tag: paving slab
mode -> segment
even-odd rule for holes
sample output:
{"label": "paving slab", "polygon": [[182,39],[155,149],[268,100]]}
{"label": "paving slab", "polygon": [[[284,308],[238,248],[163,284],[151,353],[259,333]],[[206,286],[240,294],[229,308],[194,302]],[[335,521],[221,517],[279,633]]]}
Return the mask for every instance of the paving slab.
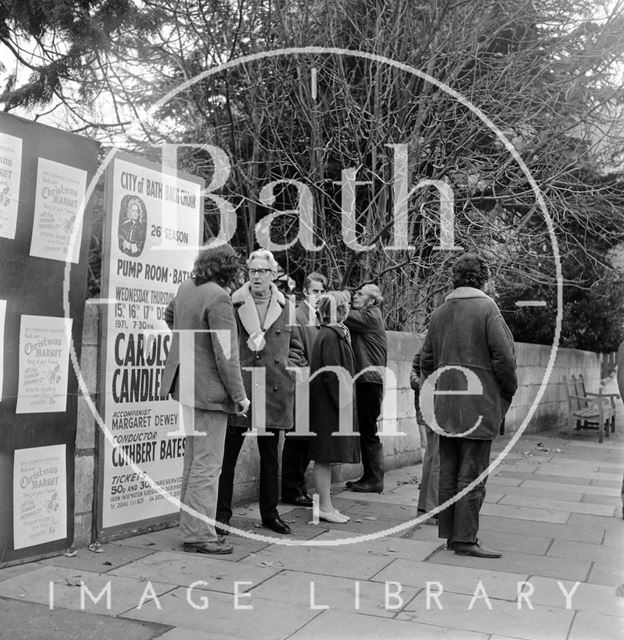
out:
{"label": "paving slab", "polygon": [[[134,547],[154,553],[160,551],[183,553],[183,544],[179,534],[179,529],[175,526],[174,528],[166,529],[129,538],[120,542],[119,544],[128,547]],[[223,557],[224,560],[237,561],[267,546],[272,543],[265,541],[259,541],[245,537],[239,536],[234,534],[228,537],[228,542],[233,545],[234,549],[233,554]]]}
{"label": "paving slab", "polygon": [[604,537],[604,530],[600,527],[592,527],[587,525],[571,527],[561,524],[533,521],[491,516],[480,514],[480,532],[491,531],[507,532],[531,535],[536,535],[542,537],[558,538],[600,544]]}
{"label": "paving slab", "polygon": [[[609,505],[613,506],[615,511],[620,510],[621,512],[622,504],[621,497],[619,496],[593,495],[595,494],[582,494],[581,502],[585,503],[602,504]],[[617,518],[617,512],[616,515]]]}
{"label": "paving slab", "polygon": [[[591,568],[591,562],[584,559],[566,559],[522,553],[515,551],[506,551],[500,559],[485,559],[459,555],[443,549],[432,556],[429,561],[433,563],[476,568],[483,567],[486,562],[488,569],[521,573],[563,579],[584,581],[587,577]],[[483,540],[489,544],[489,539],[484,536]]]}
{"label": "paving slab", "polygon": [[545,522],[549,523],[564,524],[568,522],[572,512],[552,509],[528,507],[499,504],[484,503],[479,514],[486,516],[491,516],[522,520],[528,520]]}
{"label": "paving slab", "polygon": [[589,442],[581,443],[571,443],[567,448],[566,453],[570,452],[571,456],[587,456],[594,459],[612,462],[618,462],[624,459],[624,453],[620,447],[615,448],[617,440],[610,441],[608,440],[602,443],[593,443]]}
{"label": "paving slab", "polygon": [[597,481],[616,482],[619,476],[621,483],[621,474],[611,473],[603,473],[573,466],[565,466],[559,467],[555,465],[514,465],[514,472],[526,473],[534,479],[538,476],[546,475],[550,477],[561,478],[560,481],[569,483],[572,480],[585,480],[587,484],[591,484]]}
{"label": "paving slab", "polygon": [[503,498],[499,504],[505,504],[526,507],[540,508],[549,510],[556,510],[568,513],[581,513],[593,515],[610,517],[614,515],[614,507],[609,505],[592,504],[582,503],[578,501],[566,501],[549,497],[540,498],[533,496],[526,496],[509,494]]}
{"label": "paving slab", "polygon": [[152,594],[157,596],[173,589],[175,585],[162,582],[152,581],[149,585],[146,581],[84,571],[72,571],[64,567],[47,566],[30,573],[14,577],[0,583],[0,596],[46,605],[51,608],[75,610],[114,616],[126,610]]}
{"label": "paving slab", "polygon": [[[405,495],[395,495],[390,492],[383,492],[379,494],[366,494],[366,501],[373,503],[385,503],[400,504],[408,506],[413,506],[418,504],[418,493],[409,492]],[[362,493],[346,490],[340,493],[340,498],[353,501],[362,501]]]}
{"label": "paving slab", "polygon": [[235,588],[234,582],[247,581],[258,584],[279,572],[283,568],[263,561],[258,555],[253,554],[237,562],[223,560],[221,556],[208,556],[201,554],[158,552],[149,556],[114,570],[112,574],[140,580],[165,581],[171,584],[187,587],[191,584],[200,581],[196,588],[233,593]]}
{"label": "paving slab", "polygon": [[608,564],[624,571],[624,553],[615,551],[613,548],[602,545],[574,542],[563,540],[555,540],[548,551],[548,556],[573,559],[582,558],[597,563]]}
{"label": "paving slab", "polygon": [[384,617],[394,617],[403,606],[416,595],[419,589],[394,582],[357,581],[349,579],[302,572],[284,571],[250,591],[252,600],[257,597],[265,599],[291,603],[294,607],[315,610],[325,609],[340,610]]}
{"label": "paving slab", "polygon": [[205,633],[198,630],[181,627],[175,627],[158,636],[158,640],[229,640],[231,636],[220,635],[206,631]]}
{"label": "paving slab", "polygon": [[149,640],[160,637],[170,627],[165,624],[137,622],[97,614],[61,609],[50,610],[48,606],[0,598],[0,617],[1,623],[0,638],[8,640],[97,640],[118,640],[122,638],[134,640]]}
{"label": "paving slab", "polygon": [[576,614],[570,633],[567,640],[622,640],[623,634],[623,624],[621,618],[583,611]]}
{"label": "paving slab", "polygon": [[[617,595],[615,587],[558,580],[535,576],[531,576],[528,581],[532,589],[529,599],[532,604],[545,605],[560,608],[568,608],[578,611],[586,611],[604,614],[624,618],[624,598]],[[565,598],[567,593],[570,598]],[[624,630],[624,621],[622,623]]]}
{"label": "paving slab", "polygon": [[502,487],[506,487],[519,486],[523,482],[523,478],[515,478],[507,477],[503,475],[498,475],[499,472],[495,472],[497,475],[492,475],[488,478],[487,485],[488,489],[491,486],[497,488]]}
{"label": "paving slab", "polygon": [[613,470],[617,471],[621,475],[624,469],[623,470],[624,465],[621,462],[607,463],[602,462],[598,468],[598,472],[609,472]]}
{"label": "paving slab", "polygon": [[254,562],[265,564],[278,570],[285,569],[303,571],[325,575],[350,578],[356,580],[365,580],[369,579],[391,563],[393,558],[384,556],[366,555],[348,550],[344,546],[327,548],[323,547],[277,547],[273,546],[262,550],[253,556]]}
{"label": "paving slab", "polygon": [[605,585],[611,587],[624,589],[624,569],[623,571],[620,565],[609,563],[594,563],[590,573],[586,581],[592,584]]}
{"label": "paving slab", "polygon": [[437,542],[439,545],[446,541],[441,540],[438,536],[438,529],[437,525],[432,525],[422,524],[405,531],[405,533],[395,534],[405,538],[427,542]]}
{"label": "paving slab", "polygon": [[352,518],[359,517],[373,516],[377,519],[404,521],[414,519],[418,516],[417,505],[396,504],[391,502],[371,502],[361,499],[356,501],[349,499],[341,501],[333,499],[334,506],[344,513]]}
{"label": "paving slab", "polygon": [[422,624],[395,619],[389,619],[381,617],[329,610],[323,612],[291,636],[288,640],[350,640],[354,639],[363,640],[413,640],[417,639],[428,640],[487,640],[488,635],[448,627],[442,616],[438,625],[432,625]]}
{"label": "paving slab", "polygon": [[551,544],[553,539],[549,537],[507,532],[499,532],[487,530],[482,526],[480,529],[480,538],[483,542],[484,546],[503,552],[511,551],[536,555],[544,555]]}
{"label": "paving slab", "polygon": [[603,529],[606,531],[610,531],[621,532],[624,528],[624,523],[621,518],[592,516],[584,514],[574,513],[570,518],[569,524],[573,527],[580,526],[593,526],[599,529]]}
{"label": "paving slab", "polygon": [[[543,485],[538,488],[529,486],[523,484],[520,486],[505,488],[505,494],[508,496],[522,496],[534,498],[539,498],[543,499],[545,496]],[[588,495],[583,492],[581,487],[575,487],[579,490],[574,490],[570,487],[571,490],[562,490],[558,489],[551,494],[552,497],[558,500],[577,502],[582,502],[583,496]],[[612,500],[616,500],[614,497],[606,496],[596,496],[600,498],[607,497]]]}
{"label": "paving slab", "polygon": [[82,570],[96,572],[105,572],[146,556],[154,552],[150,549],[141,549],[129,547],[116,543],[102,544],[102,552],[98,553],[93,552],[86,548],[76,549],[76,555],[71,557],[63,555],[54,556],[40,561],[43,564],[64,567],[74,570]]}
{"label": "paving slab", "polygon": [[38,562],[29,563],[20,565],[16,565],[0,569],[0,582],[7,579],[41,568],[43,565]]}
{"label": "paving slab", "polygon": [[585,486],[590,484],[590,480],[588,478],[568,477],[543,473],[528,473],[511,469],[505,469],[500,472],[501,477],[506,477],[515,478],[527,481],[531,480],[532,481],[538,482],[544,486],[542,483],[550,483],[578,485]]}
{"label": "paving slab", "polygon": [[488,592],[501,599],[515,600],[517,596],[518,583],[528,579],[528,573],[515,573],[488,567],[464,567],[452,566],[430,562],[420,562],[401,560],[395,560],[394,562],[374,576],[374,580],[380,582],[394,582],[423,589],[427,589],[427,583],[431,583],[430,589],[439,589],[432,583],[439,583],[444,592],[450,592],[468,594],[473,594],[480,580],[485,584]]}
{"label": "paving slab", "polygon": [[448,626],[491,634],[498,633],[528,640],[565,639],[575,612],[556,609],[544,606],[536,606],[532,609],[518,608],[517,603],[493,598],[484,582],[485,593],[490,604],[482,592],[471,596],[453,593],[445,593],[440,596],[440,605],[443,609],[438,609],[434,601],[430,600],[428,609],[426,593],[421,593],[407,605],[405,609],[397,615],[397,619],[404,619],[424,623],[441,622],[442,617]]}
{"label": "paving slab", "polygon": [[615,546],[619,548],[621,553],[624,548],[624,522],[620,531],[612,530],[606,531],[603,540],[603,544],[607,546]]}
{"label": "paving slab", "polygon": [[[440,547],[441,541],[437,539],[433,541],[421,541],[404,538],[387,536],[386,537],[331,547],[340,550],[345,549],[353,553],[386,557],[393,559],[400,558],[421,561],[425,560]],[[343,531],[331,530],[317,537],[315,541],[339,541],[352,538],[352,534]]]}
{"label": "paving slab", "polygon": [[309,525],[312,530],[316,529],[316,533],[315,537],[327,530],[328,526],[356,535],[376,534],[383,535],[400,535],[399,531],[394,531],[395,528],[399,528],[402,532],[414,526],[412,519],[405,518],[400,520],[396,519],[391,520],[373,516],[359,516],[356,514],[347,522],[343,524],[326,523],[322,521],[317,525]]}
{"label": "paving slab", "polygon": [[547,491],[557,494],[561,491],[577,491],[585,495],[589,494],[611,496],[619,496],[622,491],[608,487],[601,487],[590,485],[583,485],[558,482],[550,482],[546,484],[542,481],[537,481],[533,479],[527,479],[522,483],[522,487],[531,488],[542,491],[542,495]]}
{"label": "paving slab", "polygon": [[621,489],[622,482],[621,478],[611,480],[605,479],[596,479],[590,481],[590,486],[607,487],[617,489]]}
{"label": "paving slab", "polygon": [[[245,640],[276,640],[288,637],[320,612],[306,608],[293,607],[290,603],[240,596],[237,602],[234,595],[211,591],[193,591],[189,593],[187,588],[179,588],[159,599],[160,609],[153,605],[147,605],[141,609],[132,609],[124,614],[122,618],[165,624],[203,632],[210,631],[210,638]],[[251,609],[244,609],[240,607],[254,607]]]}

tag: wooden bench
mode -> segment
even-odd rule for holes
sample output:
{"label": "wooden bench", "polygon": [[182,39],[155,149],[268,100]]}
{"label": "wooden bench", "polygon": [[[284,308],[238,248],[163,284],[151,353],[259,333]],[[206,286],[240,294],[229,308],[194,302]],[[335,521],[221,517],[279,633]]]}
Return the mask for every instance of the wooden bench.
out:
{"label": "wooden bench", "polygon": [[607,437],[615,430],[615,399],[620,398],[618,394],[591,393],[586,391],[585,384],[582,373],[578,377],[571,375],[569,380],[563,375],[563,381],[568,401],[568,431],[570,435],[575,422],[575,429],[598,429],[599,442],[603,442],[605,432]]}

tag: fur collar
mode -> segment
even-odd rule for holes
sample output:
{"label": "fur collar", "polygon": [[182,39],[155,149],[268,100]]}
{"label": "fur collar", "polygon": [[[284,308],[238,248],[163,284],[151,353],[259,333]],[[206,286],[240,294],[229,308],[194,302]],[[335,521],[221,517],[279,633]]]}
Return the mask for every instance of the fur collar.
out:
{"label": "fur collar", "polygon": [[265,342],[263,336],[267,329],[278,320],[286,303],[285,297],[272,282],[271,285],[271,296],[263,326],[260,326],[260,322],[255,303],[249,287],[249,283],[245,283],[243,286],[232,294],[232,302],[239,317],[242,324],[249,336],[248,344],[251,350],[256,351],[260,351],[264,346]]}
{"label": "fur collar", "polygon": [[450,294],[446,296],[445,300],[461,299],[470,298],[480,298],[478,297],[486,298],[492,300],[486,293],[479,289],[472,287],[456,287]]}

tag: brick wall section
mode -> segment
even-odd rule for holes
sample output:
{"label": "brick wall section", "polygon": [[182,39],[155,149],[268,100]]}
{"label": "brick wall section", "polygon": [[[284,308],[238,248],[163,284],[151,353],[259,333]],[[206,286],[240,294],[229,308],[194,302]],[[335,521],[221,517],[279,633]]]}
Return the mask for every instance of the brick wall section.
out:
{"label": "brick wall section", "polygon": [[[385,464],[388,469],[416,464],[422,460],[420,437],[415,420],[413,393],[409,385],[409,376],[413,355],[420,347],[421,339],[414,334],[403,332],[388,332],[388,366],[396,377],[396,431],[405,435],[387,435],[383,437]],[[600,356],[593,353],[570,349],[559,349],[547,387],[537,409],[529,422],[528,433],[565,425],[567,418],[567,402],[562,380],[563,375],[583,373],[588,391],[597,391],[600,384]],[[75,493],[75,546],[83,546],[91,542],[94,518],[93,506],[96,466],[96,421],[83,396],[78,400],[78,415]],[[551,350],[548,346],[516,343],[518,366],[519,388],[507,418],[506,425],[508,433],[517,430],[521,425],[534,401],[545,374]],[[97,404],[96,397],[98,366],[99,305],[87,302],[85,312],[81,364],[81,370],[92,400]],[[257,486],[259,475],[259,463],[256,442],[251,438],[244,444],[239,458],[234,493],[234,502],[257,499]],[[333,472],[334,482],[358,477],[360,465],[334,465]],[[379,423],[383,433],[392,430],[391,420],[387,417]]]}

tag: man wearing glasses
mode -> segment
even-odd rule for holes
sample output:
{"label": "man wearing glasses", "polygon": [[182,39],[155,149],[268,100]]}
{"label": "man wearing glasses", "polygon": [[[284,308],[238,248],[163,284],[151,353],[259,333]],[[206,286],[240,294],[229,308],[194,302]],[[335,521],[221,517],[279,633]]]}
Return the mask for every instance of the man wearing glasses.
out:
{"label": "man wearing glasses", "polygon": [[[263,526],[281,534],[290,534],[290,527],[280,518],[277,508],[279,497],[279,476],[278,453],[279,431],[293,428],[294,411],[295,377],[286,367],[302,367],[306,365],[298,327],[293,322],[295,311],[291,302],[277,288],[273,282],[278,266],[271,251],[261,249],[251,253],[247,262],[249,280],[231,296],[238,328],[240,360],[246,392],[252,403],[247,415],[231,416],[226,434],[223,464],[219,484],[217,520],[227,526],[232,515],[232,502],[235,467],[247,430],[251,428],[260,432],[256,438],[260,456],[259,507]],[[228,530],[219,528],[217,533],[226,534]]]}

